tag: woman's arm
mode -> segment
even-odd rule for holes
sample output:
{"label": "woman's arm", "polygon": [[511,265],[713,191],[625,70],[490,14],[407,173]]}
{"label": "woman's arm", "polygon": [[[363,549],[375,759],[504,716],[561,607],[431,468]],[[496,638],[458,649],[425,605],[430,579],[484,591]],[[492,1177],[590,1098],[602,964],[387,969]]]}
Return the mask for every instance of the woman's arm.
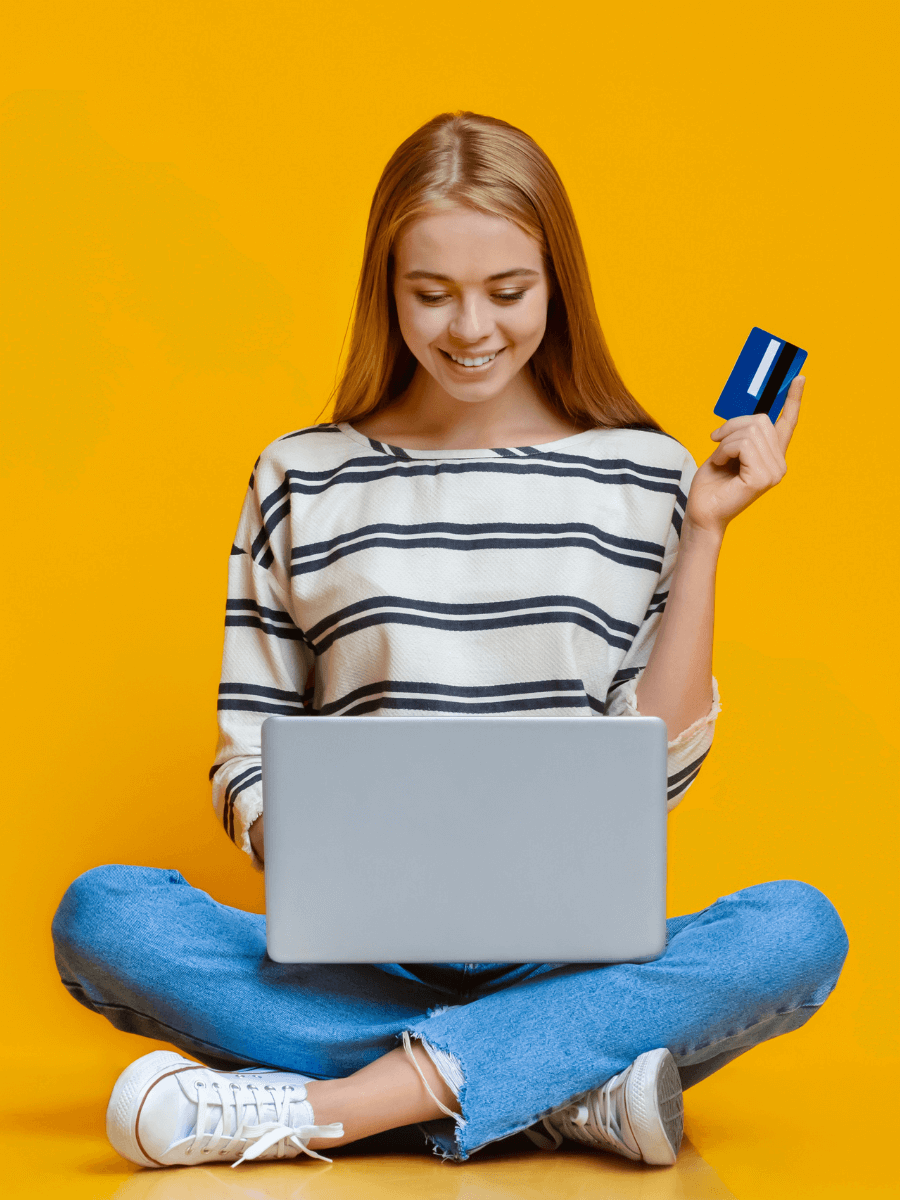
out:
{"label": "woman's arm", "polygon": [[[229,563],[221,680],[217,697],[218,742],[211,777],[214,808],[228,836],[249,855],[257,870],[263,867],[256,843],[262,844],[262,814],[261,726],[267,715],[307,715],[309,674],[315,658],[293,616],[290,587],[290,511],[281,503],[273,516],[271,496],[282,497],[285,481],[285,465],[274,442],[257,460],[247,490]],[[249,832],[258,825],[254,839]]]}
{"label": "woman's arm", "polygon": [[670,741],[710,710],[713,701],[712,680],[712,658],[716,569],[723,536],[692,526],[686,517],[682,527],[678,556],[665,607],[649,659],[636,687],[635,700],[641,715],[661,717],[665,721]]}
{"label": "woman's arm", "polygon": [[670,740],[709,711],[712,701],[712,655],[716,567],[726,527],[732,519],[783,478],[786,471],[785,453],[798,420],[805,378],[799,375],[792,383],[781,415],[775,426],[764,413],[730,419],[710,435],[720,444],[697,471],[691,484],[676,564],[666,605],[651,653],[634,694],[640,714],[661,717],[666,723]]}

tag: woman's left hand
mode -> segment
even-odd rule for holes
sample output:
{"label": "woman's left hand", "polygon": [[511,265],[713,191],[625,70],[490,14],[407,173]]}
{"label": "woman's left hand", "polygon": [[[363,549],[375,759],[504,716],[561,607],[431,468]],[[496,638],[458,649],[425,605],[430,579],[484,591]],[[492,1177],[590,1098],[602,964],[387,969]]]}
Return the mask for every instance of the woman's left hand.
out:
{"label": "woman's left hand", "polygon": [[801,374],[792,382],[782,412],[774,426],[767,414],[752,414],[731,418],[711,434],[712,439],[719,442],[718,447],[698,469],[692,481],[684,520],[695,528],[722,536],[728,523],[762,494],[780,482],[786,471],[786,451],[797,424],[805,379]]}

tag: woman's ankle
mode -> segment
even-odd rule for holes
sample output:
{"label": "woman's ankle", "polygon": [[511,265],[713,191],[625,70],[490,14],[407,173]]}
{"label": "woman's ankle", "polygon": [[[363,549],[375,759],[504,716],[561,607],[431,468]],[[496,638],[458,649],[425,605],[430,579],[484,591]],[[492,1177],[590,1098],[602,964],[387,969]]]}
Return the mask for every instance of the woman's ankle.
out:
{"label": "woman's ankle", "polygon": [[[352,1075],[340,1079],[310,1082],[305,1087],[317,1126],[340,1122],[344,1128],[343,1138],[322,1140],[321,1147],[315,1139],[309,1143],[312,1149],[321,1150],[327,1146],[334,1148],[387,1130],[440,1118],[443,1114],[403,1049],[397,1048]],[[436,1097],[455,1111],[459,1110],[458,1100],[439,1073],[425,1050],[420,1045],[415,1047],[416,1057]]]}
{"label": "woman's ankle", "polygon": [[[342,1103],[343,1090],[335,1085],[345,1084],[347,1080],[327,1080],[306,1083],[307,1099],[312,1107],[316,1124],[339,1122],[344,1125],[344,1136],[338,1139],[327,1139],[329,1145],[334,1149],[356,1139],[361,1135],[353,1133],[343,1115],[348,1109],[352,1109],[352,1104]],[[309,1142],[311,1149],[321,1150],[326,1143],[326,1139],[314,1139]]]}

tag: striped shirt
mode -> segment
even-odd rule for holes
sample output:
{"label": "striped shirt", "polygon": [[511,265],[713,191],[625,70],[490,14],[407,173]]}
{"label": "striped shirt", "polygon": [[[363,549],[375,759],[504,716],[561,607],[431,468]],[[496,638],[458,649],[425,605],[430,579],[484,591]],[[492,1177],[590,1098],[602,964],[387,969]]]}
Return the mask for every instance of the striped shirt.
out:
{"label": "striped shirt", "polygon": [[[542,445],[486,449],[410,450],[375,441],[343,423],[313,426],[289,433],[269,445],[254,465],[230,560],[216,760],[210,773],[216,814],[231,838],[254,859],[247,830],[262,811],[260,725],[268,715],[346,715],[507,714],[572,717],[638,715],[634,693],[658,629],[675,563],[686,497],[697,466],[685,448],[671,436],[642,428],[594,429]],[[668,807],[680,802],[709,751],[719,706],[716,680],[711,711],[668,743]]]}

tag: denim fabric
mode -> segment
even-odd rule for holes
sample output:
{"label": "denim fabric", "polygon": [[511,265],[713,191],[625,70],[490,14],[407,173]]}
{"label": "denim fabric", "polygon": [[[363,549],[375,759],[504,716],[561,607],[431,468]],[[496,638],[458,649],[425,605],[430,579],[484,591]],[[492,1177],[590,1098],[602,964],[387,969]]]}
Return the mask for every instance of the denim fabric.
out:
{"label": "denim fabric", "polygon": [[429,1122],[421,1128],[440,1155],[461,1161],[487,1144],[518,1132],[623,1069],[645,1050],[665,1046],[673,1053],[685,1087],[690,1087],[751,1047],[806,1023],[837,983],[849,945],[842,923],[830,901],[814,887],[793,880],[760,884],[721,898],[704,910],[667,921],[668,944],[661,958],[643,964],[278,964],[266,956],[264,917],[221,905],[172,870],[110,865],[84,873],[67,891],[52,922],[57,961],[63,983],[76,999],[123,1030],[168,1041],[212,1067],[265,1064],[320,1079],[344,1077],[396,1047],[405,1029],[456,1071],[462,1117]]}

